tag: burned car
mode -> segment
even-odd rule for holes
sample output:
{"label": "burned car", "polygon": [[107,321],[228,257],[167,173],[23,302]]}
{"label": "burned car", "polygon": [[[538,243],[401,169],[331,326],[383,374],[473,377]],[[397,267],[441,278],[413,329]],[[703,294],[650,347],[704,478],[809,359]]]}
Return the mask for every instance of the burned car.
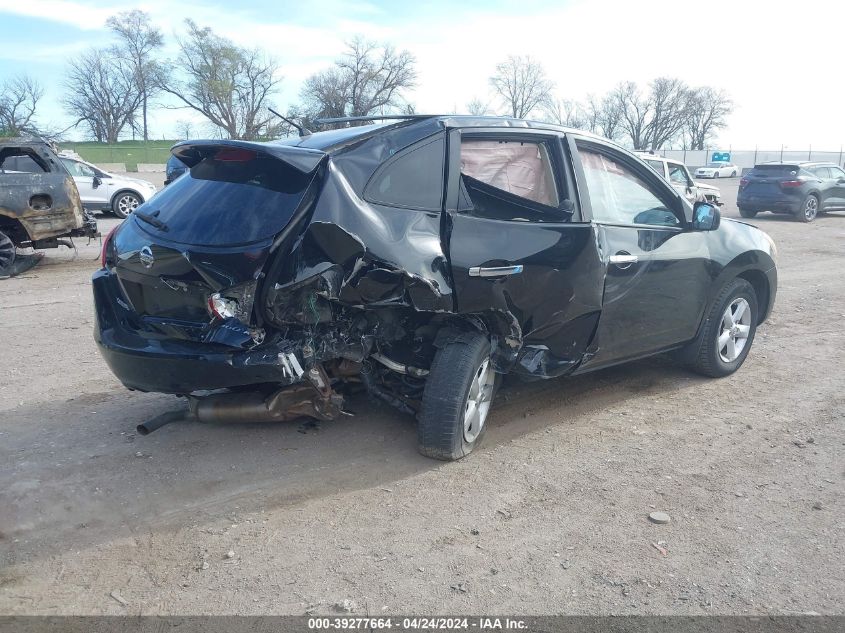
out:
{"label": "burned car", "polygon": [[103,243],[102,268],[92,277],[96,308],[95,340],[112,371],[129,389],[186,395],[189,407],[141,425],[142,433],[186,415],[202,421],[286,420],[305,415],[330,420],[344,415],[343,393],[360,387],[418,419],[419,448],[424,455],[452,460],[470,453],[482,432],[500,376],[508,372],[532,379],[578,374],[670,350],[700,373],[716,377],[736,372],[749,353],[756,330],[772,310],[777,286],[774,243],[760,229],[721,217],[717,207],[700,201],[694,207],[639,158],[601,137],[552,125],[492,117],[417,116],[391,123],[338,129],[275,142],[187,141],[171,150],[190,170],[141,207]]}
{"label": "burned car", "polygon": [[96,221],[84,211],[75,184],[50,145],[40,139],[19,139],[0,139],[0,277],[11,274],[14,270],[18,247],[53,248],[63,243],[62,238],[98,236]]}

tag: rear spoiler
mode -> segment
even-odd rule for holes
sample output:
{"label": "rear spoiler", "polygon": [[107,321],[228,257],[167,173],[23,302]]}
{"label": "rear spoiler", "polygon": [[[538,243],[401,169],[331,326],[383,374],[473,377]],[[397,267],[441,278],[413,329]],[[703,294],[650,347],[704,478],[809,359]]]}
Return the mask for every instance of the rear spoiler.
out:
{"label": "rear spoiler", "polygon": [[197,140],[178,143],[171,148],[171,153],[190,168],[211,155],[224,148],[235,148],[248,150],[275,158],[303,173],[309,173],[315,169],[327,154],[319,150],[269,143],[235,140]]}

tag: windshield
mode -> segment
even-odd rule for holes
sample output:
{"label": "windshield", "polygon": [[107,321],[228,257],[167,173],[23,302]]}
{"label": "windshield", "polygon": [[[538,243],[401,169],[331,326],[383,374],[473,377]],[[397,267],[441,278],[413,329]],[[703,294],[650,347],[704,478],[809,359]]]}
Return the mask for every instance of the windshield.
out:
{"label": "windshield", "polygon": [[246,244],[273,236],[287,225],[303,197],[312,176],[298,171],[280,160],[259,154],[248,160],[217,160],[210,158],[203,160],[139,208],[141,212],[156,219],[160,227],[145,223],[139,224],[143,229],[171,240],[187,244],[213,246]]}

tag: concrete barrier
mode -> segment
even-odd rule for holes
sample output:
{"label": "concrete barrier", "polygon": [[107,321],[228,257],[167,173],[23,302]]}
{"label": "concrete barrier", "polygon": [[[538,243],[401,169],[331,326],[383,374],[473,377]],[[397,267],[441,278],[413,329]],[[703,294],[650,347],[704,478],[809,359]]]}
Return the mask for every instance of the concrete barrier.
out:
{"label": "concrete barrier", "polygon": [[126,172],[126,165],[123,163],[100,163],[96,165],[101,169],[108,172]]}
{"label": "concrete barrier", "polygon": [[138,163],[137,167],[139,173],[150,173],[165,172],[165,164],[154,164]]}

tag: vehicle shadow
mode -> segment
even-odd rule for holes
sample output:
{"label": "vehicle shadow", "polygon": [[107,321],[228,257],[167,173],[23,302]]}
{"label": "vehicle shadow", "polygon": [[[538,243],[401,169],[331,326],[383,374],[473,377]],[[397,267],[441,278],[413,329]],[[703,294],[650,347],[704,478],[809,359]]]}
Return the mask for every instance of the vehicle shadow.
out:
{"label": "vehicle shadow", "polygon": [[[187,525],[219,526],[237,519],[231,515],[274,508],[360,489],[391,486],[425,471],[453,466],[422,457],[417,452],[414,420],[364,396],[354,396],[349,404],[357,416],[334,422],[303,421],[272,424],[215,425],[181,421],[164,427],[149,436],[137,436],[135,426],[153,416],[180,407],[181,399],[157,394],[109,392],[7,411],[2,429],[5,439],[0,450],[0,558],[6,566],[154,530],[166,530]],[[510,380],[500,392],[490,416],[487,434],[477,452],[487,451],[539,429],[565,423],[572,429],[587,426],[593,413],[652,391],[672,391],[695,387],[701,380],[660,357],[581,377],[526,383]]]}

